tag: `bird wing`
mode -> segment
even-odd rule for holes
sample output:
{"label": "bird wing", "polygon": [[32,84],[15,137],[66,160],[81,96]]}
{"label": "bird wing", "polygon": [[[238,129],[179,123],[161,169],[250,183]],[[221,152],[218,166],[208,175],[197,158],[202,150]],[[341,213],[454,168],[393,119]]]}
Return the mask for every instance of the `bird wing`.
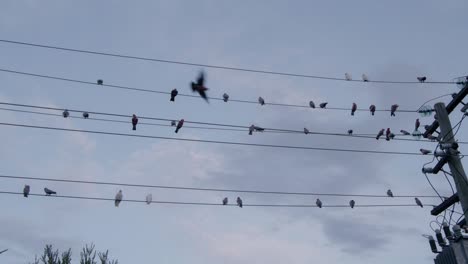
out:
{"label": "bird wing", "polygon": [[200,96],[208,102],[208,98],[206,94],[205,90],[200,90],[198,91],[200,95]]}
{"label": "bird wing", "polygon": [[204,74],[205,73],[201,72],[197,80],[197,85],[202,86],[204,86]]}

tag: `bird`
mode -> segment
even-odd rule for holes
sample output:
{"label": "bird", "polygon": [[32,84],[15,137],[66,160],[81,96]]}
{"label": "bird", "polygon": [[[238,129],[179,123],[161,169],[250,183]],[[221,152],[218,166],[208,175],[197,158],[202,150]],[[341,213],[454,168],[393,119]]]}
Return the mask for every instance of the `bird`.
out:
{"label": "bird", "polygon": [[261,127],[257,126],[254,125],[254,130],[258,132],[263,132],[265,129]]}
{"label": "bird", "polygon": [[321,200],[317,198],[316,200],[316,204],[318,208],[322,208],[322,201]]}
{"label": "bird", "polygon": [[362,79],[364,82],[368,82],[369,80],[366,74],[362,74]]}
{"label": "bird", "polygon": [[387,196],[390,197],[394,197],[392,192],[389,188],[387,191]]}
{"label": "bird", "polygon": [[311,108],[315,108],[316,107],[314,102],[312,100],[311,102],[310,100],[309,105]]}
{"label": "bird", "polygon": [[399,106],[398,104],[393,104],[391,107],[391,116],[395,116],[395,112]]}
{"label": "bird", "polygon": [[345,78],[347,81],[351,81],[352,80],[352,76],[348,73],[345,73]]}
{"label": "bird", "polygon": [[224,102],[228,102],[229,99],[229,95],[226,93],[224,93],[223,96],[223,100]]}
{"label": "bird", "polygon": [[348,135],[352,135],[353,134],[353,130],[351,129],[350,129],[346,132],[348,132]]}
{"label": "bird", "polygon": [[89,113],[87,112],[83,112],[82,116],[83,114],[83,118],[88,119],[89,117]]}
{"label": "bird", "polygon": [[249,128],[249,135],[253,135],[252,134],[255,129],[255,126],[253,125],[252,124]]}
{"label": "bird", "polygon": [[30,187],[29,185],[25,185],[23,191],[24,198],[25,197],[29,197],[28,196],[30,192]]}
{"label": "bird", "polygon": [[148,205],[151,204],[152,200],[152,194],[151,193],[147,195],[146,198],[146,202]]}
{"label": "bird", "polygon": [[171,95],[170,101],[175,101],[175,98],[178,94],[178,90],[174,88],[171,92],[170,96]]}
{"label": "bird", "polygon": [[44,188],[44,192],[46,193],[46,196],[49,196],[53,194],[58,194],[56,192],[47,188]]}
{"label": "bird", "polygon": [[133,126],[132,130],[136,130],[136,127],[138,123],[138,119],[136,115],[134,114],[133,113],[132,120],[132,126]]}
{"label": "bird", "polygon": [[243,207],[243,203],[241,198],[239,197],[237,197],[237,204],[241,209]]}
{"label": "bird", "polygon": [[381,129],[378,133],[376,137],[377,140],[379,140],[381,136],[383,136],[385,129]]}
{"label": "bird", "polygon": [[176,126],[176,121],[174,120],[171,121],[171,126]]}
{"label": "bird", "polygon": [[389,141],[390,140],[390,136],[391,132],[390,128],[387,128],[386,133],[386,140]]}
{"label": "bird", "polygon": [[423,77],[417,77],[417,80],[422,83],[426,81],[427,77],[426,79],[426,76],[421,76]]}
{"label": "bird", "polygon": [[352,105],[351,111],[351,115],[354,116],[354,112],[355,113],[357,109],[357,105],[358,104],[354,103]]}
{"label": "bird", "polygon": [[259,104],[263,106],[265,103],[264,99],[261,97],[259,97],[258,100]]}
{"label": "bird", "polygon": [[115,199],[115,207],[118,207],[123,198],[122,190],[118,190],[120,191],[116,194]]}
{"label": "bird", "polygon": [[64,118],[70,117],[69,116],[69,111],[66,109],[65,109],[62,114]]}
{"label": "bird", "polygon": [[410,135],[412,134],[407,131],[405,130],[400,130],[400,132],[404,135]]}
{"label": "bird", "polygon": [[424,155],[426,155],[431,153],[431,151],[426,149],[422,149],[421,147],[420,152]]}
{"label": "bird", "polygon": [[415,196],[415,200],[416,204],[422,208],[423,208],[423,205],[421,201],[416,197]]}
{"label": "bird", "polygon": [[420,126],[420,122],[419,119],[416,119],[415,124],[415,131],[419,131],[418,130]]}
{"label": "bird", "polygon": [[103,80],[102,79],[98,79],[97,82],[98,85],[103,85]]}
{"label": "bird", "polygon": [[390,133],[389,136],[389,138],[393,140],[395,138],[395,134],[394,133]]}
{"label": "bird", "polygon": [[350,200],[349,204],[352,209],[353,209],[355,205],[355,201],[354,200]]}
{"label": "bird", "polygon": [[199,76],[197,79],[197,83],[192,82],[191,84],[192,92],[198,92],[200,96],[208,102],[208,98],[207,97],[206,92],[208,89],[204,84],[204,74],[202,71],[199,75]]}
{"label": "bird", "polygon": [[329,102],[324,102],[319,105],[321,109],[322,108],[326,108],[326,107],[328,103]]}
{"label": "bird", "polygon": [[372,116],[374,116],[376,110],[376,106],[374,105],[370,105],[369,109]]}
{"label": "bird", "polygon": [[228,198],[226,197],[222,200],[222,204],[225,205],[229,204],[228,203]]}
{"label": "bird", "polygon": [[181,119],[178,123],[176,128],[175,133],[179,133],[178,132],[182,127],[184,123],[184,119]]}
{"label": "bird", "polygon": [[304,128],[304,132],[306,135],[310,133],[308,129],[306,128]]}

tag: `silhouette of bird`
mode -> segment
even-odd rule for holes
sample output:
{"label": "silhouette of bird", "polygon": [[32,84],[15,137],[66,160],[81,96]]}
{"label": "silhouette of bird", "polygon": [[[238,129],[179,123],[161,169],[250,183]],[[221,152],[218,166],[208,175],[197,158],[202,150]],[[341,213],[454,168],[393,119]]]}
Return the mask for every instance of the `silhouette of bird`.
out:
{"label": "silhouette of bird", "polygon": [[304,128],[304,132],[306,135],[309,134],[309,130],[306,128]]}
{"label": "silhouette of bird", "polygon": [[348,132],[348,135],[352,135],[353,134],[353,130],[351,129],[350,129],[346,132]]}
{"label": "silhouette of bird", "polygon": [[389,137],[389,139],[393,140],[395,138],[395,134],[394,133],[390,133],[388,137]]}
{"label": "silhouette of bird", "polygon": [[405,130],[400,130],[400,132],[404,135],[410,135],[412,134],[407,131]]}
{"label": "silhouette of bird", "polygon": [[222,200],[222,204],[225,205],[229,204],[228,203],[228,198],[226,197]]}
{"label": "silhouette of bird", "polygon": [[314,102],[312,100],[311,102],[310,100],[309,105],[311,108],[315,108],[316,107]]}
{"label": "silhouette of bird", "polygon": [[415,124],[415,131],[419,131],[418,130],[420,126],[420,122],[419,119],[416,119]]}
{"label": "silhouette of bird", "polygon": [[386,140],[389,141],[390,140],[390,136],[391,132],[390,128],[387,128],[386,133]]}
{"label": "silhouette of bird", "polygon": [[206,92],[208,89],[209,88],[205,87],[204,80],[204,74],[205,73],[201,72],[197,80],[197,83],[192,82],[191,85],[192,91],[194,92],[198,92],[200,96],[208,102],[208,98],[207,97]]}
{"label": "silhouette of bird", "polygon": [[103,85],[103,80],[102,79],[98,79],[97,82],[98,85]]}
{"label": "silhouette of bird", "polygon": [[252,124],[249,128],[249,135],[253,135],[252,134],[255,129],[255,126],[253,125]]}
{"label": "silhouette of bird", "polygon": [[355,205],[355,201],[354,200],[350,200],[349,204],[352,209],[353,209]]}
{"label": "silhouette of bird", "polygon": [[321,109],[322,108],[326,108],[326,107],[328,103],[329,102],[324,102],[319,105]]}
{"label": "silhouette of bird", "polygon": [[89,113],[87,112],[83,112],[82,116],[83,114],[83,118],[88,119],[89,117]]}
{"label": "silhouette of bird", "polygon": [[345,78],[347,81],[351,81],[352,80],[352,76],[348,73],[345,73]]}
{"label": "silhouette of bird", "polygon": [[265,129],[261,127],[254,125],[254,130],[258,132],[264,132]]}
{"label": "silhouette of bird", "polygon": [[223,100],[224,102],[228,102],[229,99],[229,95],[226,93],[224,93],[223,96]]}
{"label": "silhouette of bird", "polygon": [[417,80],[422,83],[426,81],[427,77],[426,79],[426,76],[421,76],[423,77],[417,77]]}
{"label": "silhouette of bird", "polygon": [[173,89],[171,92],[171,96],[170,101],[175,101],[175,98],[178,94],[178,90],[177,89]]}
{"label": "silhouette of bird", "polygon": [[423,208],[423,205],[421,201],[416,197],[415,196],[415,200],[416,204],[422,208]]}
{"label": "silhouette of bird", "polygon": [[64,118],[70,117],[69,116],[69,111],[65,109],[62,114]]}
{"label": "silhouette of bird", "polygon": [[146,202],[148,205],[151,204],[152,200],[152,194],[151,193],[147,195],[146,198]]}
{"label": "silhouette of bird", "polygon": [[395,113],[399,106],[398,104],[393,104],[391,107],[391,116],[395,116]]}
{"label": "silhouette of bird", "polygon": [[56,192],[47,188],[44,188],[44,192],[46,193],[46,196],[49,196],[53,194],[56,194]]}
{"label": "silhouette of bird", "polygon": [[177,132],[182,128],[184,123],[184,119],[181,119],[178,123],[176,128],[175,133],[179,133]]}
{"label": "silhouette of bird", "polygon": [[123,198],[123,195],[122,190],[118,190],[120,191],[116,194],[115,199],[115,207],[118,207]]}
{"label": "silhouette of bird", "polygon": [[136,127],[138,123],[138,119],[136,115],[134,114],[133,113],[132,120],[132,130],[136,130]]}
{"label": "silhouette of bird", "polygon": [[371,105],[369,108],[371,115],[374,116],[376,110],[376,106],[375,105]]}
{"label": "silhouette of bird", "polygon": [[426,149],[422,149],[421,147],[420,152],[424,155],[426,155],[431,153],[431,151]]}
{"label": "silhouette of bird", "polygon": [[377,140],[379,140],[382,135],[383,137],[385,129],[381,129],[378,133],[376,137]]}
{"label": "silhouette of bird", "polygon": [[316,203],[317,207],[322,208],[322,201],[321,200],[317,198],[316,201]]}
{"label": "silhouette of bird", "polygon": [[171,126],[176,126],[176,121],[174,120],[171,121]]}
{"label": "silhouette of bird", "polygon": [[354,116],[355,111],[356,113],[357,107],[356,103],[353,103],[352,106],[351,111],[351,115]]}
{"label": "silhouette of bird", "polygon": [[24,198],[25,197],[29,197],[28,196],[30,192],[30,187],[29,185],[25,185],[23,191]]}
{"label": "silhouette of bird", "polygon": [[264,99],[261,97],[259,97],[258,100],[259,104],[263,106],[265,103]]}
{"label": "silhouette of bird", "polygon": [[368,82],[369,80],[366,74],[362,74],[362,79],[364,82]]}
{"label": "silhouette of bird", "polygon": [[238,206],[241,208],[243,207],[243,203],[241,198],[239,197],[237,197],[237,201],[236,201]]}
{"label": "silhouette of bird", "polygon": [[389,188],[387,191],[387,196],[390,197],[394,197],[392,192]]}

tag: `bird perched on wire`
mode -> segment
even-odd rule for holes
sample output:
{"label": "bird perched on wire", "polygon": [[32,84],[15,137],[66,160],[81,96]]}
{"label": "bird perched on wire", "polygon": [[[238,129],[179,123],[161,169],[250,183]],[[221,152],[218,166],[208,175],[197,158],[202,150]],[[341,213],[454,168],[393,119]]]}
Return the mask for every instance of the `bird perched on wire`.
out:
{"label": "bird perched on wire", "polygon": [[322,201],[321,200],[317,198],[316,200],[316,204],[318,208],[322,208]]}
{"label": "bird perched on wire", "polygon": [[249,135],[252,135],[254,130],[255,130],[255,126],[253,125],[252,124],[249,128]]}
{"label": "bird perched on wire", "polygon": [[392,192],[389,188],[387,191],[387,196],[390,197],[394,197]]}
{"label": "bird perched on wire", "polygon": [[350,129],[346,132],[348,132],[348,135],[352,135],[353,134],[353,130],[351,129]]}
{"label": "bird perched on wire", "polygon": [[243,207],[243,202],[241,198],[239,197],[238,196],[236,201],[238,206],[241,208]]}
{"label": "bird perched on wire", "polygon": [[265,104],[265,100],[261,97],[259,97],[258,100],[259,104],[263,106]]}
{"label": "bird perched on wire", "polygon": [[228,198],[226,197],[222,200],[222,204],[225,205],[229,204],[228,203]]}
{"label": "bird perched on wire", "polygon": [[171,92],[170,96],[171,95],[170,101],[175,101],[175,98],[178,94],[178,90],[174,88]]}
{"label": "bird perched on wire", "polygon": [[179,121],[176,127],[175,133],[179,133],[177,132],[182,128],[184,123],[184,119],[183,119],[179,120]]}
{"label": "bird perched on wire", "polygon": [[208,89],[209,88],[205,87],[204,80],[204,74],[205,73],[201,72],[197,80],[197,83],[191,82],[192,93],[193,92],[198,92],[200,96],[208,102],[208,98],[206,92]]}
{"label": "bird perched on wire", "polygon": [[316,107],[314,102],[312,100],[311,102],[310,100],[309,105],[311,108],[315,108]]}
{"label": "bird perched on wire", "polygon": [[405,130],[400,130],[400,132],[404,135],[409,136],[407,135],[411,135],[412,134]]}
{"label": "bird perched on wire", "polygon": [[151,204],[152,200],[152,194],[151,193],[147,195],[146,198],[146,202],[148,205]]}
{"label": "bird perched on wire", "polygon": [[66,109],[65,109],[62,114],[64,118],[70,117],[69,116],[69,111]]}
{"label": "bird perched on wire", "polygon": [[265,129],[261,127],[254,125],[254,130],[258,132],[264,132]]}
{"label": "bird perched on wire", "polygon": [[370,105],[369,109],[372,116],[374,116],[376,110],[376,106],[374,105]]}
{"label": "bird perched on wire", "polygon": [[138,119],[136,115],[134,113],[132,116],[132,130],[136,130],[136,127],[138,123]]}
{"label": "bird perched on wire", "polygon": [[329,102],[324,102],[320,104],[319,107],[322,108],[326,108],[326,107],[328,103]]}
{"label": "bird perched on wire", "polygon": [[420,126],[420,122],[419,119],[416,119],[415,124],[415,131],[419,131],[418,130]]}
{"label": "bird perched on wire", "polygon": [[389,139],[393,140],[395,138],[395,134],[394,133],[390,133],[388,137],[389,137]]}
{"label": "bird perched on wire", "polygon": [[386,133],[386,140],[389,141],[390,140],[390,136],[391,132],[390,128],[387,128],[385,135]]}
{"label": "bird perched on wire", "polygon": [[415,196],[415,200],[416,204],[422,208],[423,208],[423,205],[421,201],[416,197]]}
{"label": "bird perched on wire", "polygon": [[354,112],[355,113],[357,109],[357,105],[358,104],[354,103],[352,105],[351,111],[351,115],[354,116]]}
{"label": "bird perched on wire", "polygon": [[369,80],[366,74],[362,74],[362,79],[364,82],[368,82]]}
{"label": "bird perched on wire", "polygon": [[223,96],[223,100],[224,102],[228,102],[229,99],[229,95],[226,93],[224,93]]}
{"label": "bird perched on wire", "polygon": [[385,129],[381,129],[378,133],[376,137],[377,140],[379,140],[382,135],[383,137]]}
{"label": "bird perched on wire", "polygon": [[348,73],[345,73],[345,78],[347,81],[351,81],[352,80],[352,76]]}
{"label": "bird perched on wire", "polygon": [[176,121],[174,120],[171,121],[171,126],[176,126]]}
{"label": "bird perched on wire", "polygon": [[83,114],[83,118],[88,119],[89,117],[89,113],[87,112],[83,112],[82,116]]}
{"label": "bird perched on wire", "polygon": [[115,199],[115,207],[118,207],[123,198],[123,195],[122,190],[118,190],[120,191],[116,194]]}
{"label": "bird perched on wire", "polygon": [[23,191],[24,198],[25,197],[29,197],[28,196],[30,192],[30,187],[29,185],[25,185]]}
{"label": "bird perched on wire", "polygon": [[349,204],[352,209],[353,209],[355,205],[355,201],[354,200],[350,200]]}
{"label": "bird perched on wire", "polygon": [[399,106],[398,104],[393,104],[391,107],[391,116],[395,116],[395,113]]}
{"label": "bird perched on wire", "polygon": [[431,153],[431,151],[426,149],[422,149],[421,147],[420,152],[424,155],[426,155]]}
{"label": "bird perched on wire", "polygon": [[98,85],[103,85],[103,80],[102,79],[98,79],[97,82]]}
{"label": "bird perched on wire", "polygon": [[46,193],[46,196],[49,196],[53,194],[58,194],[56,192],[47,188],[44,188],[44,192]]}
{"label": "bird perched on wire", "polygon": [[423,77],[417,77],[417,80],[422,83],[426,81],[427,77],[426,79],[426,76],[421,76]]}
{"label": "bird perched on wire", "polygon": [[306,135],[310,133],[308,129],[306,128],[304,128],[304,132]]}

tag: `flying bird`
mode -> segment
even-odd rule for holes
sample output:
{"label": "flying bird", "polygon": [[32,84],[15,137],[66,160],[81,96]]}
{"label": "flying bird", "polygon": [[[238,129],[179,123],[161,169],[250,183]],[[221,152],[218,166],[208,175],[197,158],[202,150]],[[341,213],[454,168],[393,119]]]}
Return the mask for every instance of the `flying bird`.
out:
{"label": "flying bird", "polygon": [[178,94],[178,90],[176,89],[174,89],[172,90],[170,95],[171,95],[170,101],[175,101],[175,98]]}
{"label": "flying bird", "polygon": [[350,129],[346,132],[348,132],[348,135],[352,135],[353,134],[353,130],[351,129]]}
{"label": "flying bird", "polygon": [[364,82],[368,82],[369,80],[366,74],[362,74],[362,79]]}
{"label": "flying bird", "polygon": [[387,191],[387,196],[390,197],[394,197],[392,192],[389,188]]}
{"label": "flying bird", "polygon": [[321,109],[322,108],[326,108],[326,107],[328,103],[329,102],[325,102],[323,103],[322,103],[319,105]]}
{"label": "flying bird", "polygon": [[88,119],[89,117],[89,113],[87,112],[83,112],[82,116],[83,114],[83,118]]}
{"label": "flying bird", "polygon": [[228,203],[228,198],[226,197],[222,200],[222,204],[225,205],[229,204]]}
{"label": "flying bird", "polygon": [[353,209],[355,205],[355,201],[354,200],[350,200],[349,204],[352,209]]}
{"label": "flying bird", "polygon": [[423,77],[417,77],[417,80],[422,83],[426,81],[427,77],[426,79],[426,76],[421,76]]}
{"label": "flying bird", "polygon": [[316,203],[317,207],[322,208],[322,201],[321,200],[317,198]]}
{"label": "flying bird", "polygon": [[53,194],[58,194],[56,192],[47,188],[44,188],[44,192],[46,193],[46,196],[49,196]]}
{"label": "flying bird", "polygon": [[249,128],[249,135],[253,135],[252,134],[255,129],[255,126],[253,125],[252,124]]}
{"label": "flying bird", "polygon": [[132,126],[133,126],[132,130],[136,130],[136,127],[138,123],[138,119],[136,115],[134,114],[133,113],[132,120]]}
{"label": "flying bird", "polygon": [[241,198],[239,197],[237,197],[237,204],[241,209],[243,207],[243,203]]}
{"label": "flying bird", "polygon": [[310,133],[308,129],[306,128],[304,128],[304,132],[306,135]]}
{"label": "flying bird", "polygon": [[197,80],[197,83],[192,82],[191,84],[192,92],[198,92],[200,96],[208,102],[208,98],[207,97],[206,92],[208,89],[204,84],[204,74],[205,73],[201,72]]}
{"label": "flying bird", "polygon": [[393,104],[391,107],[391,116],[395,116],[395,113],[399,106],[398,104]]}
{"label": "flying bird", "polygon": [[312,100],[311,102],[310,100],[309,105],[311,108],[315,108],[316,107],[314,102]]}
{"label": "flying bird", "polygon": [[391,132],[390,128],[387,128],[386,133],[386,140],[389,141],[390,140],[390,136]]}
{"label": "flying bird", "polygon": [[345,78],[347,81],[351,81],[352,80],[352,76],[348,73],[345,73]]}
{"label": "flying bird", "polygon": [[400,130],[400,131],[402,134],[408,136],[406,135],[410,135],[412,134],[405,130]]}
{"label": "flying bird", "polygon": [[415,200],[416,204],[422,208],[423,208],[423,205],[421,201],[416,197],[415,196]]}
{"label": "flying bird", "polygon": [[24,198],[25,197],[29,197],[28,196],[30,192],[30,187],[29,185],[25,185],[23,191]]}
{"label": "flying bird", "polygon": [[115,207],[118,207],[123,198],[122,190],[118,190],[120,191],[116,194],[115,199]]}
{"label": "flying bird", "polygon": [[228,102],[229,99],[229,95],[226,93],[224,93],[223,96],[223,100],[224,102]]}
{"label": "flying bird", "polygon": [[151,204],[152,200],[152,194],[151,193],[147,195],[146,198],[146,202],[148,205]]}
{"label": "flying bird", "polygon": [[97,82],[98,85],[103,85],[103,80],[102,79],[98,79]]}
{"label": "flying bird", "polygon": [[178,132],[182,127],[184,123],[184,119],[181,119],[178,123],[176,128],[175,133],[179,133]]}
{"label": "flying bird", "polygon": [[382,135],[383,137],[385,129],[381,129],[378,133],[376,137],[377,140],[379,140]]}
{"label": "flying bird", "polygon": [[264,99],[261,97],[259,97],[258,100],[259,104],[263,106],[265,103]]}
{"label": "flying bird", "polygon": [[370,111],[372,116],[374,116],[376,110],[376,106],[375,105],[371,105],[369,108]]}
{"label": "flying bird", "polygon": [[64,118],[70,117],[69,116],[69,111],[65,109],[62,114]]}
{"label": "flying bird", "polygon": [[356,113],[357,107],[356,103],[353,103],[352,106],[351,111],[351,115],[354,116],[355,111]]}
{"label": "flying bird", "polygon": [[420,152],[424,155],[426,155],[431,153],[431,151],[426,149],[422,149],[421,147]]}

